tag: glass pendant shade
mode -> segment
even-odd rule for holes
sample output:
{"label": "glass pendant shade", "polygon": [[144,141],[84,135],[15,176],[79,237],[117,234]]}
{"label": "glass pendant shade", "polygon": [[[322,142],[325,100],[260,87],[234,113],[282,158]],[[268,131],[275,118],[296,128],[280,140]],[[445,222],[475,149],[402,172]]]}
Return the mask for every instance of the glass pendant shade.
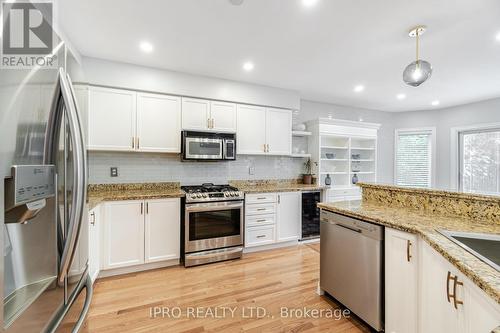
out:
{"label": "glass pendant shade", "polygon": [[426,61],[422,60],[418,60],[409,64],[405,69],[403,73],[403,79],[405,83],[416,88],[432,76],[432,67],[430,63]]}

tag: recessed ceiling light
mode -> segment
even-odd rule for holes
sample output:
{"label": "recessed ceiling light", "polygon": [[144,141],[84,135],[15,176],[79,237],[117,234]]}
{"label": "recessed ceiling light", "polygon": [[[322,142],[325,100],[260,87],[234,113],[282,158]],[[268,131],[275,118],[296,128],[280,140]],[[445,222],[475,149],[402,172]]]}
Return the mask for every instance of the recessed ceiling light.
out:
{"label": "recessed ceiling light", "polygon": [[253,70],[254,68],[254,64],[251,62],[245,62],[243,65],[243,69],[248,72]]}
{"label": "recessed ceiling light", "polygon": [[302,0],[302,4],[306,7],[312,7],[318,3],[318,0]]}
{"label": "recessed ceiling light", "polygon": [[496,40],[500,42],[500,30],[496,35]]}
{"label": "recessed ceiling light", "polygon": [[437,106],[441,103],[440,102],[439,100],[436,100],[432,101],[431,105],[433,106]]}
{"label": "recessed ceiling light", "polygon": [[245,0],[229,0],[229,2],[233,5],[237,6],[241,5],[244,1]]}
{"label": "recessed ceiling light", "polygon": [[361,92],[366,88],[362,85],[358,85],[354,87],[354,92]]}
{"label": "recessed ceiling light", "polygon": [[397,93],[396,97],[398,100],[402,100],[406,98],[406,95],[402,93],[398,94]]}
{"label": "recessed ceiling light", "polygon": [[153,50],[153,45],[150,43],[146,41],[142,41],[139,46],[142,51],[146,53],[151,53]]}

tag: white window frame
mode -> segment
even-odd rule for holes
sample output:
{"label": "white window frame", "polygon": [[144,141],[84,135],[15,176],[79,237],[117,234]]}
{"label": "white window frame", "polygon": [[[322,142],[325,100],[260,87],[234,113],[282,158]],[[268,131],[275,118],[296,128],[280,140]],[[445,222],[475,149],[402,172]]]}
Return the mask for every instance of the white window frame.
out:
{"label": "white window frame", "polygon": [[451,137],[450,138],[450,189],[456,191],[460,191],[460,168],[461,164],[460,157],[460,132],[469,132],[491,130],[500,128],[500,122],[495,123],[484,123],[467,126],[455,127],[451,128],[450,133]]}
{"label": "white window frame", "polygon": [[401,128],[395,129],[394,144],[394,184],[397,184],[397,160],[398,142],[398,138],[400,134],[426,134],[430,133],[431,137],[431,181],[430,188],[435,187],[436,171],[436,127],[423,127],[419,128]]}

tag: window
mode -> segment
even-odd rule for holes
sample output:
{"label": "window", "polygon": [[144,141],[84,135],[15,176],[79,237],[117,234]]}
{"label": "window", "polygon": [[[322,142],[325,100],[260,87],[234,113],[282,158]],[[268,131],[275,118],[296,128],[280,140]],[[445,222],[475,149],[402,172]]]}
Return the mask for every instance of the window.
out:
{"label": "window", "polygon": [[428,128],[426,129],[400,129],[396,130],[395,143],[395,185],[411,187],[433,187],[434,167],[435,128]]}
{"label": "window", "polygon": [[459,179],[460,191],[487,194],[500,195],[500,128],[483,129],[464,131],[459,131]]}

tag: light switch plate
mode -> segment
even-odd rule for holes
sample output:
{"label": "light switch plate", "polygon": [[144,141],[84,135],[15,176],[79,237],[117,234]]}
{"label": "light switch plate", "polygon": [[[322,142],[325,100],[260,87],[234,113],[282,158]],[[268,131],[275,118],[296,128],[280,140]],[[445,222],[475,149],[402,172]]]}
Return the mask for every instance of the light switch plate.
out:
{"label": "light switch plate", "polygon": [[111,167],[110,170],[110,176],[113,177],[118,177],[118,168],[116,167]]}

